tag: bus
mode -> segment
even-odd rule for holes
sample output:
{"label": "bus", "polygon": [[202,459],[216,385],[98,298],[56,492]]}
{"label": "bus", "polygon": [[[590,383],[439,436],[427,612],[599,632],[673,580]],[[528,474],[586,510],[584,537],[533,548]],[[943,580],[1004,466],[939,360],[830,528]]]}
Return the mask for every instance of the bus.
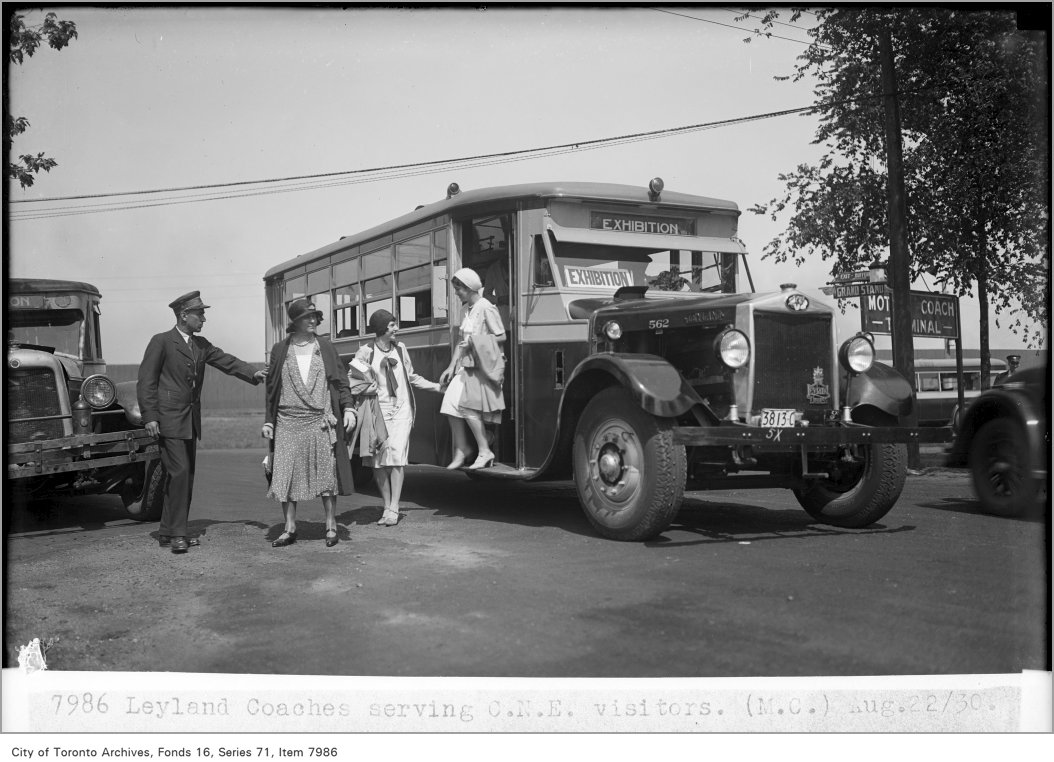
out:
{"label": "bus", "polygon": [[[874,361],[873,341],[864,333],[837,344],[833,308],[786,284],[776,293],[756,294],[744,244],[737,236],[740,209],[734,201],[666,190],[660,177],[640,186],[578,182],[521,184],[463,191],[453,182],[443,199],[278,264],[264,273],[267,348],[285,336],[286,307],[294,299],[308,297],[326,315],[318,331],[331,339],[345,362],[368,340],[367,318],[381,307],[395,314],[416,371],[435,381],[449,362],[461,315],[448,276],[462,266],[480,274],[484,296],[496,306],[506,327],[505,412],[492,431],[495,465],[469,476],[516,480],[573,479],[586,517],[601,535],[620,540],[643,540],[662,532],[676,516],[684,490],[784,486],[818,520],[842,526],[870,525],[892,507],[904,484],[906,441],[949,441],[950,429],[903,429],[898,418],[911,410],[911,386],[892,369]],[[411,463],[445,465],[452,457],[450,429],[440,412],[441,395],[421,392],[409,452]]]}
{"label": "bus", "polygon": [[109,494],[120,496],[129,517],[141,521],[157,521],[163,508],[165,474],[157,441],[145,430],[136,398],[135,382],[114,382],[108,375],[102,353],[101,294],[94,285],[78,281],[37,278],[11,278],[6,286],[6,425],[7,483],[18,503],[40,502],[58,496]]}
{"label": "bus", "polygon": [[[957,368],[955,358],[915,358],[914,363],[916,380],[918,421],[921,426],[942,426],[949,425],[959,404]],[[980,358],[963,358],[963,391],[966,404],[982,392]],[[991,358],[989,388],[994,382],[998,375],[1007,369],[1007,364],[1002,360]]]}

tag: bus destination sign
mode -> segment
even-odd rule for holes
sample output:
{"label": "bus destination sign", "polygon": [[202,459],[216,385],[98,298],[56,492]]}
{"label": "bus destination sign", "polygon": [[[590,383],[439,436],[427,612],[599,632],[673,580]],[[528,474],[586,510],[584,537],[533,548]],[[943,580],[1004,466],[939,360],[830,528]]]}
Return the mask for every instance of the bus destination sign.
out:
{"label": "bus destination sign", "polygon": [[592,211],[590,225],[592,229],[616,232],[691,236],[695,234],[695,220],[680,218],[666,218]]}
{"label": "bus destination sign", "polygon": [[633,285],[631,274],[628,270],[621,269],[613,270],[605,270],[579,267],[563,266],[565,284],[571,287],[620,287]]}

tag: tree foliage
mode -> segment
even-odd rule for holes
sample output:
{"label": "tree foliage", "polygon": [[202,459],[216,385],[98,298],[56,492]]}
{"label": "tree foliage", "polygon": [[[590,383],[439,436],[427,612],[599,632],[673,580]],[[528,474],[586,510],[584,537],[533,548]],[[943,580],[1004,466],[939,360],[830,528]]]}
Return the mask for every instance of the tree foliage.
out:
{"label": "tree foliage", "polygon": [[[787,187],[783,195],[750,210],[777,219],[788,216],[787,228],[765,247],[765,257],[799,263],[812,256],[833,260],[832,271],[851,270],[881,254],[888,245],[883,95],[877,36],[887,30],[892,36],[901,116],[912,280],[925,273],[962,296],[976,284],[981,305],[982,354],[987,355],[987,313],[989,302],[997,311],[1021,308],[1011,328],[1032,343],[1040,337],[1049,317],[1049,177],[1046,50],[1044,37],[1017,28],[1015,14],[996,10],[972,11],[940,8],[895,6],[812,9],[818,23],[810,32],[814,41],[800,58],[792,79],[814,76],[819,126],[813,142],[826,148],[818,165],[802,165],[780,177]],[[762,23],[770,27],[776,17],[768,13]],[[800,11],[792,11],[791,21],[802,18]]]}
{"label": "tree foliage", "polygon": [[[9,63],[20,65],[35,53],[45,40],[52,49],[60,50],[68,45],[77,35],[75,23],[58,19],[55,13],[47,13],[42,24],[35,26],[27,26],[23,15],[12,12],[9,25]],[[9,179],[17,179],[23,189],[33,185],[35,174],[41,171],[50,171],[58,163],[43,153],[20,155],[17,161],[7,161],[7,175]],[[12,115],[5,108],[5,149],[10,157],[14,138],[26,131],[30,124],[26,117]]]}

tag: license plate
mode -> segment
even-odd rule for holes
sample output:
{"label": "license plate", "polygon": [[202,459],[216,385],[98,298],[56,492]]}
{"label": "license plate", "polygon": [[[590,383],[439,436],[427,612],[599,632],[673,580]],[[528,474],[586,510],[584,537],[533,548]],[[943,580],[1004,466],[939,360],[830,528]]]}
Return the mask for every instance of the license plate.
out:
{"label": "license plate", "polygon": [[797,411],[793,409],[766,409],[762,410],[760,426],[767,428],[771,428],[794,427]]}

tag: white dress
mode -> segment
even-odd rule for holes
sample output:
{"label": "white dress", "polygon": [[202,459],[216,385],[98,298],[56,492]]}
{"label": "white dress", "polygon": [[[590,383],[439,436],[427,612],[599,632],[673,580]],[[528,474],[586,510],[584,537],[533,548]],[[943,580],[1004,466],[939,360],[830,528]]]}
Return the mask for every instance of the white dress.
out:
{"label": "white dress", "polygon": [[[378,379],[378,401],[387,430],[388,438],[374,458],[374,467],[387,466],[407,466],[409,438],[413,422],[413,412],[410,397],[410,391],[400,352],[394,343],[389,352],[384,352],[380,347],[375,345],[371,366]],[[383,365],[390,358],[394,361],[392,371],[398,385],[394,396],[389,393],[386,375]]]}
{"label": "white dress", "polygon": [[[485,298],[481,297],[472,307],[464,311],[459,330],[459,343],[474,334],[490,334],[496,336],[504,336],[505,332],[501,317],[496,307]],[[485,413],[479,410],[463,407],[460,403],[463,397],[465,388],[465,374],[475,369],[462,367],[463,356],[446,390],[440,409],[440,413],[459,418],[481,418],[486,423],[500,423],[500,410]],[[495,394],[494,407],[503,407],[499,392]]]}

